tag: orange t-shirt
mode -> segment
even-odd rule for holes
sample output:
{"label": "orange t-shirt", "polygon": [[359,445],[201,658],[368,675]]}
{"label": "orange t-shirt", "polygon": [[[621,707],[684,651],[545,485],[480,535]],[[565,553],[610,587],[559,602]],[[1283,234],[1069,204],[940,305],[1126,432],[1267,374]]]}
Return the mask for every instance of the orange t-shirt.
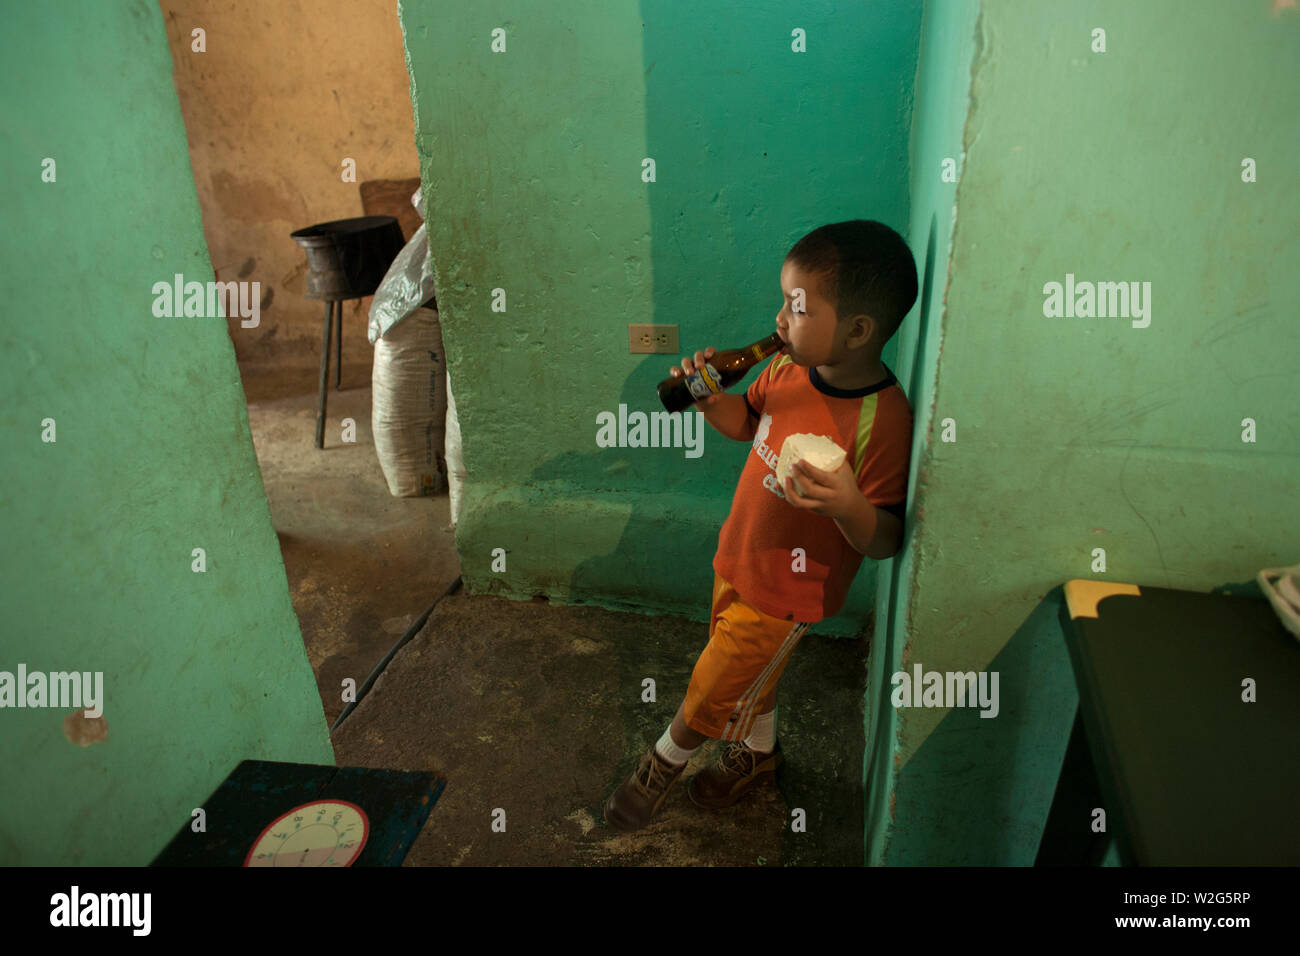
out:
{"label": "orange t-shirt", "polygon": [[753,446],[739,480],[728,517],[721,529],[713,567],[747,603],[776,618],[813,623],[840,613],[864,556],[851,546],[833,519],[789,504],[776,478],[776,466],[785,437],[799,433],[822,434],[844,449],[861,493],[873,504],[903,519],[913,427],[913,411],[893,372],[878,384],[853,390],[836,389],[820,379],[815,368],[797,366],[787,355],[776,355],[745,393]]}

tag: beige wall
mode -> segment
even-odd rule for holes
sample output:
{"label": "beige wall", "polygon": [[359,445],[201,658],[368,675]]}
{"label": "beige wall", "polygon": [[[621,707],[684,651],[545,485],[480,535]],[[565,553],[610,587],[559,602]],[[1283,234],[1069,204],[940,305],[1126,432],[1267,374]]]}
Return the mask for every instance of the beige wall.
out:
{"label": "beige wall", "polygon": [[[363,215],[359,183],[376,179],[399,179],[419,176],[407,71],[395,0],[267,0],[222,4],[214,0],[160,0],[212,266],[219,279],[261,282],[260,326],[245,330],[236,319],[227,320],[239,361],[318,364],[323,304],[304,298],[306,259],[289,233],[314,223]],[[361,354],[347,345],[369,345],[365,338],[370,298],[345,303],[344,353],[351,361]],[[206,30],[206,52],[192,52],[192,29]],[[356,182],[342,181],[344,157],[356,161]]]}

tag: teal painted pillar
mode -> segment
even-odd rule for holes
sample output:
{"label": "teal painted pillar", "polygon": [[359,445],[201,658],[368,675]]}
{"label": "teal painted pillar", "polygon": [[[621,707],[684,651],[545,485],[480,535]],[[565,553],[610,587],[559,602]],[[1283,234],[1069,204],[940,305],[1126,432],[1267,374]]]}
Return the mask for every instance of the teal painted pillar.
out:
{"label": "teal painted pillar", "polygon": [[0,707],[0,864],[146,865],[241,759],[331,763],[333,754],[316,685],[305,654],[250,436],[244,396],[225,317],[205,307],[201,316],[161,316],[154,284],[213,280],[158,4],[81,2],[11,7],[0,40],[0,89],[8,131],[0,156],[0,199],[7,227],[0,238],[0,290],[9,316],[0,333],[0,437],[7,457],[0,515],[4,618],[0,626],[0,673],[84,672],[101,691],[93,708],[47,697],[43,706]]}

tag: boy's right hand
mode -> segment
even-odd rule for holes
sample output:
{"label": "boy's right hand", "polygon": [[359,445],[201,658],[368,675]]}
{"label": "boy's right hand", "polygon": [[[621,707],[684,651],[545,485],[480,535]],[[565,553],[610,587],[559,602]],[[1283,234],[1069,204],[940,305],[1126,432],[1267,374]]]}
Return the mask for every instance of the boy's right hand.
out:
{"label": "boy's right hand", "polygon": [[[673,366],[670,373],[673,377],[689,376],[694,373],[697,368],[706,364],[708,359],[712,358],[716,353],[716,349],[711,346],[702,351],[697,351],[693,357],[683,357],[681,366]],[[694,403],[698,405],[711,405],[717,403],[723,396],[721,392],[707,397]]]}

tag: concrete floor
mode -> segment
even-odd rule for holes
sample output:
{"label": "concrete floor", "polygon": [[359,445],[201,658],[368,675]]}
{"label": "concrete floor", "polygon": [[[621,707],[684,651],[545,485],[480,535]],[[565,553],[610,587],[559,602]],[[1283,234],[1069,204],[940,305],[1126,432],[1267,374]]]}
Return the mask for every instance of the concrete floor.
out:
{"label": "concrete floor", "polygon": [[[606,825],[600,812],[606,799],[672,720],[707,636],[708,592],[699,595],[701,621],[470,595],[464,588],[441,601],[420,632],[396,655],[367,696],[332,735],[338,765],[435,771],[448,783],[404,865],[862,865],[863,855],[862,761],[866,642],[805,635],[781,679],[777,730],[788,762],[776,778],[725,811],[697,809],[685,794],[685,781],[712,758],[716,743],[705,742],[649,828],[623,835]],[[460,573],[446,496],[401,499],[389,495],[371,436],[370,349],[349,321],[346,336],[366,364],[345,364],[342,391],[330,390],[324,451],[313,447],[318,368],[307,366],[241,366],[253,439],[304,640],[330,726],[342,711],[341,680],[352,676],[359,687],[378,662]],[[643,678],[656,679],[657,702],[640,702]],[[342,418],[356,421],[356,444],[341,443]],[[805,810],[806,832],[790,832],[793,809]],[[491,829],[496,808],[506,810],[506,832]]]}

